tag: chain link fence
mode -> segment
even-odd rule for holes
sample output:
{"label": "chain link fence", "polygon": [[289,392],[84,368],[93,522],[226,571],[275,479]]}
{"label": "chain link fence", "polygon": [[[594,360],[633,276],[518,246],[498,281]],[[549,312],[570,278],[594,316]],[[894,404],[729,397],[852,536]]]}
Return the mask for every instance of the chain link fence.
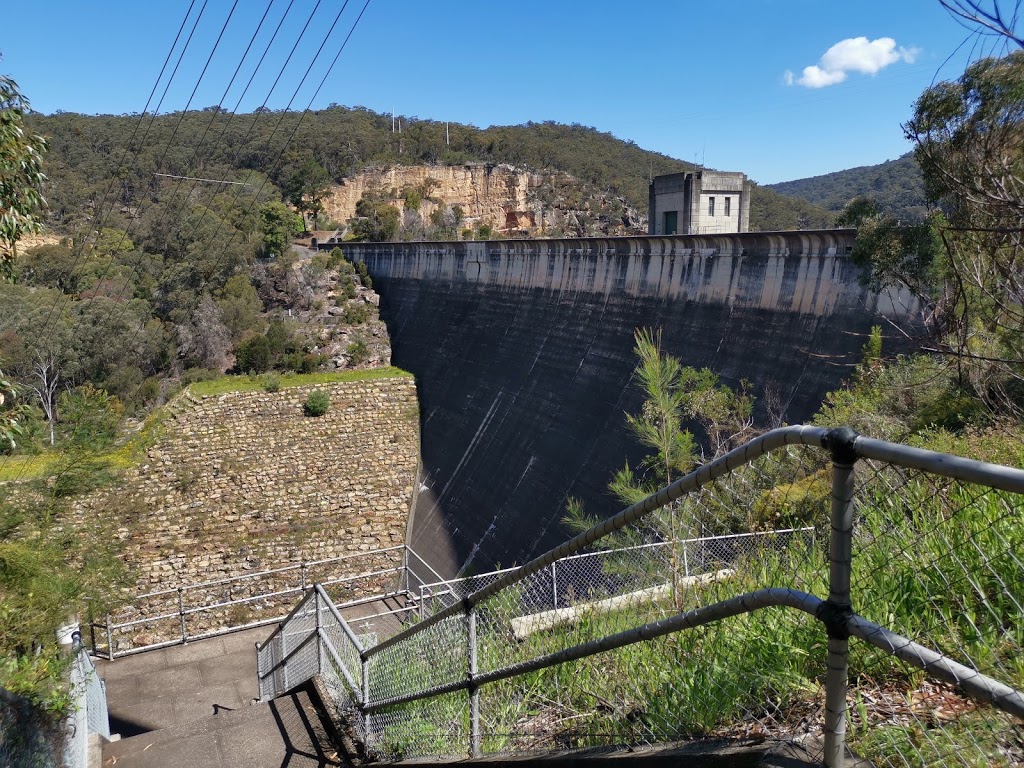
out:
{"label": "chain link fence", "polygon": [[[857,614],[982,674],[1021,691],[1024,684],[1024,496],[957,477],[944,477],[919,469],[863,458],[857,465],[853,503],[853,563],[850,594]],[[850,648],[849,741],[856,751],[876,757],[876,765],[928,765],[1003,766],[1024,765],[1024,733],[1020,719],[966,695],[963,685],[933,678],[907,662],[873,646],[857,643]]]}
{"label": "chain link fence", "polygon": [[[845,744],[878,766],[1017,765],[1023,762],[1021,720],[1024,710],[1024,564],[1024,472],[876,441],[841,430],[795,427],[770,432],[518,569],[423,588],[418,623],[362,652],[368,686],[359,705],[370,750],[388,758],[449,754],[507,753],[741,736],[802,742],[829,766],[843,765]],[[779,532],[756,532],[780,524],[789,526]]]}
{"label": "chain link fence", "polygon": [[[572,613],[577,606],[610,597],[664,586],[664,576],[671,568],[683,580],[701,577],[689,583],[708,581],[717,572],[753,555],[768,552],[783,554],[797,538],[806,546],[813,546],[815,530],[811,525],[798,528],[703,537],[672,542],[666,541],[605,549],[595,546],[594,550],[556,560],[547,569],[532,576],[523,598],[526,602],[519,608],[528,614],[564,609]],[[455,605],[467,596],[517,569],[509,568],[472,576],[423,584],[419,590],[417,614],[422,618]]]}
{"label": "chain link fence", "polygon": [[111,738],[105,686],[86,648],[81,642],[80,633],[76,630],[73,635],[69,688],[73,705],[72,711],[64,726],[65,736],[63,751],[63,768],[87,768],[89,764],[88,754],[90,734],[98,734],[107,739]]}

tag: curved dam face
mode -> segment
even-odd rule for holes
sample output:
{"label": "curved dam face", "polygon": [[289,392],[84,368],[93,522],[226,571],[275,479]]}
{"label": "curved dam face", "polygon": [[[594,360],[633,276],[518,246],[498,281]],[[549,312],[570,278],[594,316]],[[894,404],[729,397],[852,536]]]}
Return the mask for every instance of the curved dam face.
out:
{"label": "curved dam face", "polygon": [[663,329],[663,348],[689,366],[710,369],[734,387],[742,378],[752,382],[760,422],[765,420],[763,387],[775,390],[790,424],[810,418],[830,390],[840,385],[856,363],[871,327],[886,317],[904,326],[915,324],[919,308],[908,292],[873,294],[858,283],[859,268],[848,258],[854,230],[682,237],[347,245],[347,258],[365,261],[382,300],[381,310],[391,335],[394,363],[415,374],[421,411],[421,473],[408,542],[444,576],[518,564],[565,538],[561,521],[568,496],[581,498],[589,515],[608,516],[621,507],[606,490],[613,471],[645,454],[627,429],[624,414],[638,411],[643,398],[634,381],[633,331],[638,328]]}

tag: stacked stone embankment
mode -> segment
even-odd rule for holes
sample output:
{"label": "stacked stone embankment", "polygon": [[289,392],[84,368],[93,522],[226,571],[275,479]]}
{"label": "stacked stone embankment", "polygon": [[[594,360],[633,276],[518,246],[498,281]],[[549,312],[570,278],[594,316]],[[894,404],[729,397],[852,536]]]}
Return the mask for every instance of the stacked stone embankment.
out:
{"label": "stacked stone embankment", "polygon": [[[79,504],[79,514],[115,517],[121,555],[134,579],[129,596],[185,586],[187,605],[193,606],[289,588],[299,583],[387,569],[392,571],[341,588],[341,598],[373,594],[395,585],[401,550],[373,556],[366,553],[404,544],[418,457],[418,413],[414,379],[403,377],[286,388],[272,394],[264,391],[181,398],[163,425],[161,436],[118,486]],[[247,604],[206,616],[206,624],[240,624],[295,603],[294,593],[278,600]],[[356,556],[346,563],[295,570],[203,590],[194,589],[197,584],[343,556]],[[114,618],[123,621],[175,609],[176,596],[133,603]],[[324,390],[332,402],[322,417],[304,416],[303,405],[312,389]],[[177,630],[175,621],[140,629],[127,644],[151,642]],[[189,632],[204,631],[203,616],[195,616]]]}

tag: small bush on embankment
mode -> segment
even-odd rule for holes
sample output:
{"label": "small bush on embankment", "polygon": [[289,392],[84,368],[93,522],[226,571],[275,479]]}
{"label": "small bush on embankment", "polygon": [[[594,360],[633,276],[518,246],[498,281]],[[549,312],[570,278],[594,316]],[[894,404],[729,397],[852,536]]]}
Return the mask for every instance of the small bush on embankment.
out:
{"label": "small bush on embankment", "polygon": [[328,394],[321,390],[313,390],[308,396],[303,406],[303,412],[308,417],[319,417],[325,415],[330,407],[330,398]]}

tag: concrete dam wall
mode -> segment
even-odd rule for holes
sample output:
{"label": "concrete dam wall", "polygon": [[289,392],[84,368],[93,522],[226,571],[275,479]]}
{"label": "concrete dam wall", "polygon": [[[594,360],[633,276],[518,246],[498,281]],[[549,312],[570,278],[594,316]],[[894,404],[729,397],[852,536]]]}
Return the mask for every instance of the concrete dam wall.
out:
{"label": "concrete dam wall", "polygon": [[391,334],[394,364],[415,374],[421,410],[421,472],[408,542],[444,575],[475,572],[520,563],[565,538],[560,522],[569,495],[582,499],[589,514],[607,516],[620,507],[605,489],[614,470],[644,454],[625,426],[624,413],[637,411],[643,398],[633,381],[635,328],[662,328],[664,349],[692,367],[708,367],[730,386],[749,379],[758,397],[766,384],[778,390],[789,424],[810,418],[828,391],[837,387],[856,364],[869,329],[883,317],[913,325],[919,310],[909,292],[871,293],[858,283],[859,268],[847,257],[855,237],[852,229],[771,234],[481,242],[357,244],[344,247],[347,258],[365,261],[382,300],[381,311]]}

